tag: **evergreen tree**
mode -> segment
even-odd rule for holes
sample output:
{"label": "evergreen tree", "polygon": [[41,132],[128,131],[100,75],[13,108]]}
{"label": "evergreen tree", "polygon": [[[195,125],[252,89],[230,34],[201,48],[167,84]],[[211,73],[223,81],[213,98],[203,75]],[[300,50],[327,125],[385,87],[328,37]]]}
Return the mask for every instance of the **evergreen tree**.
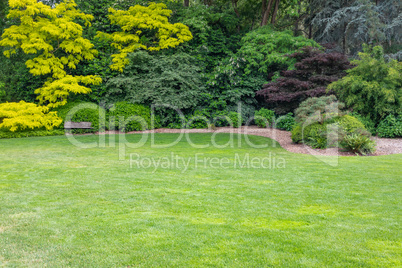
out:
{"label": "evergreen tree", "polygon": [[321,43],[333,43],[337,44],[338,51],[348,54],[355,54],[360,51],[363,43],[373,44],[376,45],[380,44],[395,48],[401,44],[402,38],[402,2],[397,0],[385,0],[381,1],[361,0],[309,0],[309,15],[306,19],[306,28],[310,28],[310,33],[309,37]]}

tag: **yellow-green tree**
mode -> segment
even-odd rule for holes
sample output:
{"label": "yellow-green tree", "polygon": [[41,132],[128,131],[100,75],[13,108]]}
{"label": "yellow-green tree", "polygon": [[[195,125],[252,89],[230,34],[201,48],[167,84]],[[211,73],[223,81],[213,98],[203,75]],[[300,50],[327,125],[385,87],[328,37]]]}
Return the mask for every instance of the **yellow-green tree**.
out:
{"label": "yellow-green tree", "polygon": [[30,69],[30,73],[34,75],[45,75],[49,74],[52,76],[46,81],[43,86],[35,91],[38,95],[39,103],[52,107],[60,106],[65,104],[70,93],[81,94],[86,94],[92,91],[90,88],[83,85],[100,84],[103,80],[97,76],[74,76],[68,73],[69,69],[75,69],[77,64],[83,60],[92,60],[98,54],[89,40],[82,37],[83,29],[76,21],[81,20],[86,26],[90,26],[90,21],[94,17],[83,13],[76,9],[76,3],[72,0],[65,0],[53,8],[35,0],[9,0],[10,11],[7,17],[16,20],[20,23],[12,26],[5,30],[0,41],[0,45],[7,48],[4,53],[8,58],[19,49],[25,53],[34,55],[33,58],[26,61],[26,66]]}
{"label": "yellow-green tree", "polygon": [[1,121],[0,125],[0,129],[3,128],[7,129],[13,132],[16,131],[20,131],[26,129],[45,128],[48,130],[54,129],[52,128],[58,126],[62,123],[62,119],[58,117],[56,112],[49,112],[49,107],[39,106],[33,103],[29,103],[22,101],[18,103],[4,103],[0,104],[0,117]]}
{"label": "yellow-green tree", "polygon": [[129,53],[141,48],[146,50],[155,51],[168,48],[175,47],[182,43],[192,39],[192,35],[189,29],[186,25],[179,23],[171,24],[168,20],[171,15],[172,11],[168,9],[164,3],[151,3],[147,6],[142,6],[138,5],[130,7],[128,11],[116,10],[109,7],[109,17],[111,24],[120,26],[121,31],[110,34],[98,32],[97,36],[111,41],[111,46],[117,49],[120,53],[112,55],[113,59],[113,63],[110,67],[114,70],[123,71],[123,69],[129,62],[127,57]]}

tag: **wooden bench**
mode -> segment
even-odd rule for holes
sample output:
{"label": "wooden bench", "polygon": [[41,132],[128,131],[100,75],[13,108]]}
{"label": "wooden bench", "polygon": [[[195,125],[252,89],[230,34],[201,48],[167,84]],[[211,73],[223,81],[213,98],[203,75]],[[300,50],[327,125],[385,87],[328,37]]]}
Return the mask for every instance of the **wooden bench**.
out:
{"label": "wooden bench", "polygon": [[76,122],[66,121],[64,124],[64,128],[69,130],[74,129],[94,129],[91,126],[92,123],[90,122]]}

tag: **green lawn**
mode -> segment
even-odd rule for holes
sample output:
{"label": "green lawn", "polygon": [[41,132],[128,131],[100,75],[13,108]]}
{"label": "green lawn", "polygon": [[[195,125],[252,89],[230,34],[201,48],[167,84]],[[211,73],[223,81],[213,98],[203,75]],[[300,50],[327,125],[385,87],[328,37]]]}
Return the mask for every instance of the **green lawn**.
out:
{"label": "green lawn", "polygon": [[[0,266],[77,267],[185,267],[197,266],[226,267],[402,267],[401,210],[402,182],[402,155],[371,157],[340,157],[338,166],[330,166],[312,156],[289,153],[267,138],[252,136],[248,138],[255,144],[269,143],[272,147],[259,149],[251,147],[243,141],[240,149],[235,135],[235,147],[194,149],[184,139],[172,148],[153,148],[149,142],[140,148],[126,148],[126,159],[119,159],[119,142],[116,137],[116,145],[99,148],[81,149],[73,146],[64,136],[0,140]],[[147,168],[136,168],[136,158],[166,161],[173,158],[191,160],[186,171],[181,165],[155,169],[153,165]],[[195,162],[195,155],[224,160],[224,169],[211,162],[212,167],[204,167],[204,162]],[[213,134],[191,134],[192,141],[198,144],[208,144]],[[157,144],[167,144],[177,138],[179,134],[156,134]],[[280,161],[275,168],[258,168],[258,158]],[[253,167],[237,166],[239,158],[243,161],[247,154],[256,161]],[[99,137],[92,135],[77,137],[83,142],[97,141]],[[218,144],[224,144],[229,140],[230,134],[218,134]],[[128,135],[127,139],[132,142],[140,139],[141,135]],[[138,164],[148,165],[149,160],[140,160]],[[132,158],[131,167],[129,153],[135,153]]]}

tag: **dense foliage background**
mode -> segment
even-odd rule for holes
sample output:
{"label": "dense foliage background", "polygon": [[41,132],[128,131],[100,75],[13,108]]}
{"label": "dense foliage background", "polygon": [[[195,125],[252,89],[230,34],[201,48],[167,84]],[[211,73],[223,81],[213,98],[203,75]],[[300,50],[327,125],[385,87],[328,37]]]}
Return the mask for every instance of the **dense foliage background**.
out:
{"label": "dense foliage background", "polygon": [[[77,10],[93,16],[90,27],[78,16],[73,22],[82,28],[82,38],[90,41],[97,52],[94,59],[83,57],[66,72],[69,77],[98,77],[103,82],[86,85],[92,91],[86,95],[74,91],[54,101],[71,103],[88,102],[99,104],[107,111],[116,103],[123,101],[148,107],[156,105],[156,112],[162,127],[176,127],[201,115],[215,122],[217,126],[228,125],[216,117],[227,117],[235,112],[240,112],[241,121],[246,122],[262,108],[274,110],[276,118],[282,116],[277,125],[290,131],[295,124],[292,115],[302,102],[309,98],[334,94],[346,104],[345,110],[351,112],[375,135],[378,124],[384,129],[390,117],[400,118],[402,100],[401,85],[402,21],[402,2],[392,0],[329,0],[161,0],[155,1],[75,0]],[[51,73],[32,74],[32,68],[25,63],[36,56],[19,48],[8,58],[2,53],[10,48],[3,44],[0,48],[0,103],[24,101],[39,104],[37,91],[54,78]],[[156,46],[157,29],[135,22],[137,28],[128,23],[140,17],[132,7],[136,5],[147,7],[152,2],[166,4],[166,10],[142,9],[168,18],[170,24],[158,17],[166,25],[164,29],[173,32],[182,31],[181,41],[174,44],[157,43],[160,48],[144,50]],[[22,22],[18,17],[5,17],[11,9],[6,0],[0,0],[0,32],[5,39],[5,30]],[[55,9],[61,0],[41,1]],[[193,36],[188,42],[189,36],[181,25],[186,25]],[[175,107],[183,112],[184,120],[174,111]],[[111,16],[109,8],[122,11]],[[24,4],[37,2],[33,0],[24,0]],[[197,125],[207,127],[205,122]]]}

